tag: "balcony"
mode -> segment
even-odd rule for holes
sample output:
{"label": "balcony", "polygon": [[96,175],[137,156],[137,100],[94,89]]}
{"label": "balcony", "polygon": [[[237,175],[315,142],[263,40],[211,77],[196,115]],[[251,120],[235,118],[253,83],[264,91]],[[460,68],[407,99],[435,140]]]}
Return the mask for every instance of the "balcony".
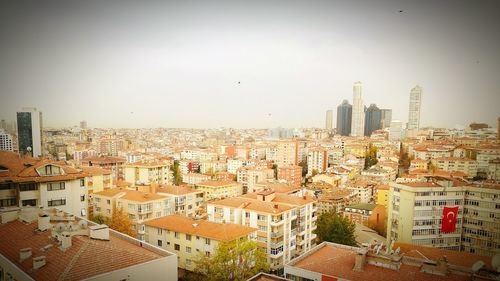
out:
{"label": "balcony", "polygon": [[276,238],[281,237],[283,236],[283,232],[281,231],[277,231],[279,232],[271,232],[271,238]]}
{"label": "balcony", "polygon": [[311,221],[317,221],[318,216],[313,216],[311,219]]}
{"label": "balcony", "polygon": [[284,220],[271,220],[271,226],[278,226],[284,224]]}
{"label": "balcony", "polygon": [[307,241],[304,239],[297,239],[297,245],[304,245]]}
{"label": "balcony", "polygon": [[137,212],[140,214],[145,214],[154,212],[151,210],[153,209],[145,209],[139,208],[141,209],[137,209]]}
{"label": "balcony", "polygon": [[291,230],[291,234],[290,234],[292,237],[297,235],[297,228]]}
{"label": "balcony", "polygon": [[136,232],[140,235],[144,235],[145,233],[146,232],[142,229],[140,229]]}
{"label": "balcony", "polygon": [[283,241],[277,241],[275,242],[271,242],[270,244],[271,248],[277,248],[283,246]]}
{"label": "balcony", "polygon": [[313,233],[312,235],[311,233],[311,240],[312,240],[317,238],[317,235]]}
{"label": "balcony", "polygon": [[282,256],[283,256],[283,251],[280,251],[273,254],[272,250],[269,254],[270,257],[273,258],[278,258]]}

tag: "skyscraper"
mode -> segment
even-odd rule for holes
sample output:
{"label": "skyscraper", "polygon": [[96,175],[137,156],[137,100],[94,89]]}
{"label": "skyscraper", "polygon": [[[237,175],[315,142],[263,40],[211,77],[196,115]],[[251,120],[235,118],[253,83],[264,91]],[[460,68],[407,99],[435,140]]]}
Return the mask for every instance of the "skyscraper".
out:
{"label": "skyscraper", "polygon": [[389,128],[391,123],[392,117],[392,109],[381,109],[381,127],[382,129]]}
{"label": "skyscraper", "polygon": [[84,130],[87,129],[87,121],[83,120],[84,121],[80,121],[80,128]]}
{"label": "skyscraper", "polygon": [[410,130],[418,130],[420,126],[420,113],[421,107],[422,91],[421,87],[417,85],[412,89],[410,93],[409,112],[408,122],[407,129]]}
{"label": "skyscraper", "polygon": [[371,104],[367,109],[365,113],[365,127],[364,134],[365,136],[369,136],[371,135],[373,131],[378,130],[381,128],[381,110],[375,105],[377,104]]}
{"label": "skyscraper", "polygon": [[325,127],[327,130],[331,130],[332,129],[333,117],[333,111],[331,110],[327,110],[326,113],[326,122]]}
{"label": "skyscraper", "polygon": [[19,153],[22,155],[27,153],[31,154],[35,157],[42,156],[42,113],[35,108],[22,108],[22,110],[17,112],[17,125],[18,139]]}
{"label": "skyscraper", "polygon": [[402,124],[402,122],[397,120],[392,120],[391,123],[389,133],[389,140],[392,141],[397,141],[401,140]]}
{"label": "skyscraper", "polygon": [[362,98],[362,83],[358,81],[354,83],[353,90],[353,98],[352,115],[351,136],[364,136],[364,106]]}
{"label": "skyscraper", "polygon": [[343,100],[342,104],[337,107],[337,133],[341,135],[346,136],[350,135],[351,131],[352,115],[352,107],[348,102],[347,100]]}

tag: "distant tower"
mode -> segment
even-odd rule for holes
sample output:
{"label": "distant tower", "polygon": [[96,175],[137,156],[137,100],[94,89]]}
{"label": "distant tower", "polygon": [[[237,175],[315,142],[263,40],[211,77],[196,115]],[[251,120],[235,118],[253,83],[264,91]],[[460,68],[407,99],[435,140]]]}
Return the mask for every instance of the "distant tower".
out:
{"label": "distant tower", "polygon": [[352,107],[348,102],[347,100],[343,100],[342,104],[337,107],[337,133],[344,136],[349,136],[351,132],[352,114]]}
{"label": "distant tower", "polygon": [[419,130],[420,126],[420,116],[421,106],[422,92],[422,88],[418,85],[412,89],[410,93],[409,111],[408,124],[407,129],[410,130]]}
{"label": "distant tower", "polygon": [[381,127],[382,129],[389,128],[392,118],[392,109],[381,109]]}
{"label": "distant tower", "polygon": [[497,133],[497,140],[500,141],[500,117],[498,118]]}
{"label": "distant tower", "polygon": [[333,111],[331,110],[327,110],[326,113],[326,122],[325,127],[327,130],[331,130],[332,129],[333,117]]}
{"label": "distant tower", "polygon": [[83,120],[84,121],[80,121],[80,128],[84,130],[87,129],[87,121]]}
{"label": "distant tower", "polygon": [[365,127],[364,134],[365,136],[369,136],[371,135],[373,131],[378,130],[381,128],[381,111],[375,104],[371,104],[367,109],[365,113]]}
{"label": "distant tower", "polygon": [[42,156],[42,113],[35,108],[21,108],[23,109],[17,112],[17,122],[18,142],[19,152],[21,155],[26,154],[32,154],[32,156],[37,157]]}
{"label": "distant tower", "polygon": [[389,131],[389,140],[392,141],[397,141],[401,140],[402,126],[402,122],[397,120],[392,120],[391,123]]}
{"label": "distant tower", "polygon": [[353,98],[352,115],[351,136],[364,136],[364,106],[362,96],[362,83],[358,81],[354,83],[353,90]]}

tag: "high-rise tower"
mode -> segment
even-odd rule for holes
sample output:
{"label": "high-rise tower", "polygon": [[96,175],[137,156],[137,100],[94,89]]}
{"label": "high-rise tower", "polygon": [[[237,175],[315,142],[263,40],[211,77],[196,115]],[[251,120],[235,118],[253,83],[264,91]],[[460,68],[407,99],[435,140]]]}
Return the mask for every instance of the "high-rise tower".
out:
{"label": "high-rise tower", "polygon": [[35,157],[42,156],[42,113],[35,108],[21,108],[23,109],[17,112],[17,125],[18,139],[19,153],[22,155],[27,153]]}
{"label": "high-rise tower", "polygon": [[372,133],[373,131],[381,129],[381,111],[375,104],[371,104],[367,109],[365,113],[365,127],[364,134],[369,137]]}
{"label": "high-rise tower", "polygon": [[362,83],[358,81],[354,83],[353,90],[353,100],[352,113],[352,117],[351,136],[364,136],[364,106],[362,96]]}
{"label": "high-rise tower", "polygon": [[333,111],[331,110],[327,110],[326,113],[326,120],[325,127],[327,130],[331,130],[333,125],[332,122],[333,124]]}
{"label": "high-rise tower", "polygon": [[347,100],[343,100],[342,104],[337,107],[337,133],[341,135],[346,136],[350,135],[351,131],[352,115],[352,107],[348,102]]}
{"label": "high-rise tower", "polygon": [[421,87],[417,85],[412,89],[410,93],[409,112],[408,122],[407,129],[410,130],[418,130],[420,127],[420,117],[421,105],[422,93],[422,89]]}

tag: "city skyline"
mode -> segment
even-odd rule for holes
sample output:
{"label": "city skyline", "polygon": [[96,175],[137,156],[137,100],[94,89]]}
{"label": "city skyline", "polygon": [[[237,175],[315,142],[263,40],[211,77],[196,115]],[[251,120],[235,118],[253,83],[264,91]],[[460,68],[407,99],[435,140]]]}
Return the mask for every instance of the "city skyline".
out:
{"label": "city skyline", "polygon": [[407,123],[409,92],[415,85],[421,85],[425,91],[419,126],[452,127],[459,125],[466,127],[470,122],[484,122],[494,127],[497,123],[498,111],[495,104],[500,104],[499,86],[496,76],[500,69],[500,58],[496,53],[500,40],[495,28],[500,22],[495,12],[500,4],[494,1],[397,3],[392,1],[336,3],[326,2],[294,3],[284,6],[279,3],[255,5],[228,2],[202,3],[195,5],[187,3],[112,4],[106,3],[62,3],[54,1],[42,4],[34,1],[29,3],[11,3],[2,7],[0,37],[5,44],[0,45],[0,119],[14,120],[16,111],[23,107],[35,107],[44,113],[45,127],[67,127],[86,119],[92,127],[150,128],[155,127],[195,128],[232,127],[236,128],[323,127],[325,110],[333,110],[346,98],[352,103],[352,82],[363,82],[363,102],[392,110],[392,118]]}

